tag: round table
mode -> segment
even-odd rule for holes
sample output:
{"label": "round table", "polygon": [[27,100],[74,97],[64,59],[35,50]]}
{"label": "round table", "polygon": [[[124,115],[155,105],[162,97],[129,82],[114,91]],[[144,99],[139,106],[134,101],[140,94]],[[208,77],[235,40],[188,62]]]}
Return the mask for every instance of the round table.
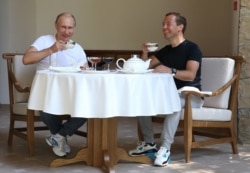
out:
{"label": "round table", "polygon": [[87,147],[80,150],[74,158],[70,159],[56,159],[52,161],[50,166],[54,167],[73,163],[81,161],[85,161],[87,165],[96,166],[103,166],[112,173],[113,167],[119,160],[126,160],[147,163],[151,163],[150,159],[146,157],[130,157],[124,149],[117,147],[117,117],[154,116],[158,114],[169,114],[181,110],[180,102],[177,90],[172,76],[168,74],[158,73],[132,74],[126,74],[118,72],[111,72],[107,73],[101,72],[90,73],[80,72],[75,73],[61,72],[56,72],[46,70],[37,72],[34,78],[28,104],[28,109],[39,110],[58,115],[69,114],[73,117],[83,117],[88,118]]}

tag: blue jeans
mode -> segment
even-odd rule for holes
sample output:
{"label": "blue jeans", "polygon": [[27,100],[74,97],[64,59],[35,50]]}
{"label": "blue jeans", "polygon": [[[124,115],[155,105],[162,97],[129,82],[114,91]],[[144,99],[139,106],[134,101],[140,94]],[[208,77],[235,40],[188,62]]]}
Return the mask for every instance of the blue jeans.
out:
{"label": "blue jeans", "polygon": [[56,115],[47,113],[42,111],[40,111],[41,120],[45,123],[50,131],[53,135],[57,134],[57,133],[65,137],[68,135],[69,136],[73,135],[77,130],[79,128],[85,123],[87,119],[85,118],[71,117],[70,119],[63,123],[60,117],[60,115]]}

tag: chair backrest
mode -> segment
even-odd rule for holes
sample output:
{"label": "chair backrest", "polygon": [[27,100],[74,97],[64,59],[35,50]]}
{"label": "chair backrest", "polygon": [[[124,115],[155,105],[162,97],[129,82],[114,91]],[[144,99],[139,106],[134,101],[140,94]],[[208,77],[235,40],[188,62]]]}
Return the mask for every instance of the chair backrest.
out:
{"label": "chair backrest", "polygon": [[[203,92],[204,91],[213,91],[217,89],[218,89],[229,81],[232,77],[234,73],[235,60],[225,57],[204,57],[202,60],[201,83]],[[204,107],[210,107],[221,108],[225,109],[228,108],[230,93],[231,87],[230,86],[225,92],[218,96],[209,98],[205,98],[204,105]]]}
{"label": "chair backrest", "polygon": [[[15,55],[14,57],[13,55],[12,63],[13,73],[16,78],[17,81],[19,82],[20,86],[24,87],[27,86],[31,86],[34,76],[36,72],[36,66],[35,64],[29,65],[24,65],[22,61],[22,59],[23,55]],[[26,102],[28,101],[29,93],[22,93],[18,92],[14,87],[14,101],[17,102]]]}

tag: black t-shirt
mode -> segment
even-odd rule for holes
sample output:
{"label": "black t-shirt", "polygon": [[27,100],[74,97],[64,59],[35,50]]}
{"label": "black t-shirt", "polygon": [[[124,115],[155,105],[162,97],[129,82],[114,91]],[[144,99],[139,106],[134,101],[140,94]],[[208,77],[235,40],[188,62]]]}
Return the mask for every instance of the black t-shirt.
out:
{"label": "black t-shirt", "polygon": [[171,45],[167,45],[156,53],[155,55],[162,64],[171,68],[176,68],[178,74],[178,70],[184,70],[186,69],[186,65],[189,60],[193,60],[199,62],[200,65],[195,78],[193,81],[185,81],[174,78],[177,89],[179,89],[185,86],[193,86],[201,90],[201,83],[200,85],[201,77],[201,66],[202,54],[198,46],[194,43],[190,41],[186,40],[176,47],[172,47]]}

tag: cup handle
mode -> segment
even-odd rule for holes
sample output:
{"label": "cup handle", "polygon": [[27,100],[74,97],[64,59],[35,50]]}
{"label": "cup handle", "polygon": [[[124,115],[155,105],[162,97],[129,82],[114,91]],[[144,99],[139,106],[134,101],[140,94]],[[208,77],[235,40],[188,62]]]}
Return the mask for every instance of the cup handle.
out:
{"label": "cup handle", "polygon": [[119,61],[123,61],[124,64],[126,60],[123,58],[119,58],[116,62],[116,67],[117,65],[118,69],[122,70],[123,68],[119,65]]}

